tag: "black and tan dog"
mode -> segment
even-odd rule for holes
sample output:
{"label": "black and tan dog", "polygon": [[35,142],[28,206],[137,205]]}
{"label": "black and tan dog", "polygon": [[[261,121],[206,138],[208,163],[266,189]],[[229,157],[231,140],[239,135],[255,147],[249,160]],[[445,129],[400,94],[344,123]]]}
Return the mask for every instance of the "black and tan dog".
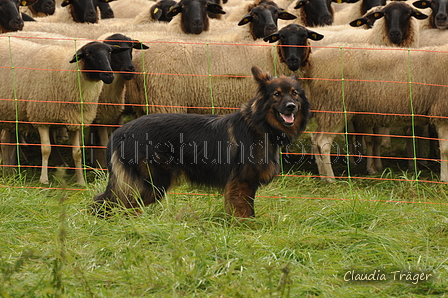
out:
{"label": "black and tan dog", "polygon": [[106,190],[95,197],[95,211],[103,205],[118,204],[130,208],[135,208],[152,203],[164,196],[166,192],[180,175],[184,174],[191,183],[224,189],[226,211],[237,217],[254,217],[254,197],[257,189],[260,185],[269,183],[279,172],[279,147],[290,144],[304,130],[310,115],[310,105],[296,77],[274,77],[257,67],[252,67],[252,73],[258,84],[257,95],[243,106],[240,111],[224,116],[184,114],[152,114],[141,117],[124,125],[113,134],[107,149],[109,180]]}

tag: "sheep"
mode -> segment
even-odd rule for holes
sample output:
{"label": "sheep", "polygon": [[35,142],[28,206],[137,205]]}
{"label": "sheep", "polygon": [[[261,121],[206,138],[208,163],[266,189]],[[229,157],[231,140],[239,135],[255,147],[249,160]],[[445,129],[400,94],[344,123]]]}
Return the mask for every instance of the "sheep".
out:
{"label": "sheep", "polygon": [[1,7],[0,14],[0,33],[19,31],[23,29],[24,25],[23,18],[22,20],[22,15],[19,11],[19,6],[26,6],[34,4],[37,0],[24,1],[14,0],[0,0]]}
{"label": "sheep", "polygon": [[341,2],[355,3],[350,5],[344,9],[334,14],[334,20],[333,25],[341,25],[346,24],[365,15],[370,9],[374,7],[386,5],[386,0],[341,0]]}
{"label": "sheep", "polygon": [[97,23],[99,19],[99,13],[94,5],[93,0],[64,0],[61,4],[61,8],[57,9],[54,15],[45,18],[45,22],[58,23],[62,22],[66,23],[70,23],[74,22],[79,23]]}
{"label": "sheep", "polygon": [[169,22],[172,20],[172,16],[167,17],[167,14],[170,10],[173,7],[178,3],[173,0],[160,0],[153,5],[144,9],[135,17],[133,23],[138,24],[151,23],[157,21],[165,22]]}
{"label": "sheep", "polygon": [[[225,11],[223,11],[221,6],[206,0],[181,0],[165,15],[168,17],[173,17],[173,20],[169,23],[175,23],[172,27],[179,27],[184,33],[189,34],[200,34],[204,31],[209,31],[209,18],[206,12],[212,12],[216,14],[225,14]],[[180,17],[174,17],[180,14]]]}
{"label": "sheep", "polygon": [[[222,14],[218,14],[208,11],[207,13],[209,18],[214,19],[218,19],[219,21],[222,17]],[[218,0],[208,0],[211,2],[221,6],[222,8],[223,4],[227,3],[227,0],[222,0],[224,1]]]}
{"label": "sheep", "polygon": [[105,2],[98,0],[93,0],[94,7],[98,9],[99,9],[101,19],[110,19],[115,17],[114,14],[114,12],[110,6],[109,2],[114,0],[110,0],[106,2]]}
{"label": "sheep", "polygon": [[277,31],[277,19],[290,20],[294,19],[297,17],[279,7],[275,2],[267,0],[257,0],[248,7],[248,13],[239,21],[238,26],[241,26],[249,23],[249,31],[253,39],[254,40],[268,36],[268,35]]}
{"label": "sheep", "polygon": [[412,3],[416,7],[422,9],[430,8],[431,10],[430,16],[427,23],[424,27],[427,28],[436,28],[442,30],[448,29],[448,19],[447,2],[444,0],[428,0],[420,1],[422,0]]}
{"label": "sheep", "polygon": [[325,26],[333,24],[334,10],[331,4],[333,0],[298,0],[295,5],[293,2],[288,8],[287,10],[294,9],[297,19],[293,22],[307,27]]}
{"label": "sheep", "polygon": [[361,26],[372,20],[376,20],[373,28],[369,30],[349,29],[347,25],[342,25],[331,27],[325,27],[319,31],[326,37],[320,45],[326,45],[339,42],[344,43],[368,43],[374,45],[382,45],[394,47],[418,47],[420,34],[418,20],[426,19],[428,16],[422,13],[416,9],[403,2],[391,2],[385,6],[377,9],[365,16],[351,22],[351,26]]}
{"label": "sheep", "polygon": [[[1,98],[18,100],[5,100],[0,102],[2,113],[1,120],[10,122],[1,123],[3,129],[11,130],[15,128],[15,120],[19,121],[21,126],[29,127],[24,123],[32,123],[38,130],[40,138],[42,157],[41,183],[48,184],[48,159],[51,151],[49,133],[50,126],[56,123],[67,124],[73,149],[72,153],[75,163],[77,183],[83,185],[85,181],[83,176],[80,143],[80,131],[84,125],[89,125],[96,116],[98,97],[102,89],[103,83],[109,84],[113,81],[114,77],[110,64],[110,53],[119,52],[125,50],[99,42],[90,42],[79,48],[73,56],[73,46],[64,46],[44,45],[14,38],[7,41],[4,37],[0,45],[2,56],[0,60],[2,68],[0,72],[2,83],[0,91]],[[10,72],[14,71],[14,84]],[[29,59],[29,54],[33,52],[33,59]],[[49,88],[44,87],[51,83]]]}
{"label": "sheep", "polygon": [[20,11],[34,17],[43,17],[47,16],[52,15],[55,13],[55,0],[38,0],[32,5],[26,6],[20,8]]}
{"label": "sheep", "polygon": [[[309,85],[314,110],[321,111],[313,113],[317,124],[316,132],[312,138],[313,144],[319,171],[324,180],[332,181],[335,176],[331,166],[329,153],[336,133],[342,130],[346,121],[354,120],[358,123],[372,127],[385,127],[393,125],[410,125],[411,121],[410,117],[396,115],[403,114],[425,115],[414,117],[416,126],[430,122],[435,125],[440,138],[441,169],[440,181],[448,181],[448,167],[447,163],[448,155],[448,122],[436,116],[448,116],[445,99],[448,95],[446,88],[440,86],[446,84],[443,76],[446,58],[442,53],[448,51],[448,45],[423,48],[413,51],[394,49],[387,51],[386,47],[375,46],[372,50],[365,50],[373,46],[369,44],[338,44],[331,48],[320,49],[313,52],[312,63],[307,72],[309,78],[320,78],[310,80]],[[410,103],[410,86],[412,86],[412,100],[413,112]],[[340,99],[343,90],[344,102]],[[342,113],[329,113],[324,111],[333,111]],[[425,116],[435,117],[429,120]],[[409,81],[418,83],[410,85]],[[342,90],[342,77],[344,89]]]}
{"label": "sheep", "polygon": [[[105,37],[101,36],[98,39],[114,47],[127,48],[130,50],[112,55],[111,62],[112,69],[115,73],[115,78],[111,84],[104,84],[100,95],[98,101],[97,115],[92,124],[110,125],[108,126],[120,124],[120,118],[124,109],[124,94],[125,82],[132,79],[135,74],[135,68],[132,59],[132,49],[142,50],[150,48],[142,43],[121,34],[115,34]],[[107,167],[106,161],[105,148],[109,140],[109,133],[111,129],[106,126],[92,126],[90,132],[92,136],[95,130],[99,136],[99,145],[104,147],[97,150],[95,156],[92,160],[95,159],[94,164],[102,169]]]}
{"label": "sheep", "polygon": [[[189,41],[182,43],[182,41],[160,42],[152,41],[150,53],[139,53],[133,59],[137,72],[146,74],[146,81],[143,75],[137,75],[133,80],[126,82],[126,102],[132,105],[138,117],[148,113],[184,112],[201,113],[209,113],[212,109],[214,113],[221,114],[230,112],[248,98],[252,92],[249,73],[250,67],[256,64],[272,73],[282,69],[275,61],[274,55],[277,55],[276,48],[262,43],[249,44],[245,43],[228,43],[208,41]],[[297,31],[290,30],[298,45],[306,44],[306,40],[312,38],[320,38],[318,34],[300,26],[304,32],[297,35]],[[305,53],[299,57],[306,64],[307,54]],[[288,34],[288,30],[282,30],[282,34]],[[233,92],[228,92],[229,85]]]}

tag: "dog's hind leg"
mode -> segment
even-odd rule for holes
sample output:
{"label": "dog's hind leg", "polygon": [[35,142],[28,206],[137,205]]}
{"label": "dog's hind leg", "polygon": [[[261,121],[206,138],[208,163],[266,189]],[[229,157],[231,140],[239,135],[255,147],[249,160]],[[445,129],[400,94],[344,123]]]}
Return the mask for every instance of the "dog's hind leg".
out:
{"label": "dog's hind leg", "polygon": [[252,183],[246,182],[242,182],[237,180],[233,180],[228,182],[224,188],[225,204],[226,211],[227,213],[236,217],[245,218],[252,217],[255,215],[254,210],[254,199],[256,191],[258,187]]}
{"label": "dog's hind leg", "polygon": [[171,186],[174,181],[178,176],[178,171],[175,169],[168,166],[164,167],[160,165],[148,165],[147,163],[143,163],[140,167],[140,171],[141,177],[144,181],[140,194],[143,201],[145,205],[147,205],[163,198],[166,192]]}

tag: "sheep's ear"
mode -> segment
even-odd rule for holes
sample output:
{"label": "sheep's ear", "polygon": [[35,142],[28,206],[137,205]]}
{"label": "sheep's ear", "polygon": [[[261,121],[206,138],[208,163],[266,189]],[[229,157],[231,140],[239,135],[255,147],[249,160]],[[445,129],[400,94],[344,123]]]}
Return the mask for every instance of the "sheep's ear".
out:
{"label": "sheep's ear", "polygon": [[73,63],[78,61],[84,58],[85,56],[85,55],[84,51],[80,50],[79,49],[73,57],[72,60],[69,61],[69,63]]}
{"label": "sheep's ear", "polygon": [[253,21],[253,17],[249,14],[246,15],[242,18],[238,24],[238,26],[241,26]]}
{"label": "sheep's ear", "polygon": [[166,16],[171,18],[172,17],[173,17],[182,12],[182,6],[178,3],[170,9],[167,13]]}
{"label": "sheep's ear", "polygon": [[413,9],[412,13],[410,14],[417,19],[424,19],[428,18],[428,16],[422,13],[416,9]]}
{"label": "sheep's ear", "polygon": [[267,36],[262,39],[266,42],[272,43],[277,41],[281,39],[280,33],[278,32],[274,32],[276,33],[273,33]]}
{"label": "sheep's ear", "polygon": [[251,73],[252,72],[254,78],[260,86],[267,86],[265,85],[269,82],[268,81],[272,80],[272,76],[268,73],[267,72],[263,72],[262,69],[257,66],[253,66],[251,69]]}
{"label": "sheep's ear", "polygon": [[308,31],[308,38],[312,40],[316,41],[320,40],[324,38],[324,35],[322,35],[316,32],[312,31]]}
{"label": "sheep's ear", "polygon": [[294,8],[294,9],[298,9],[309,3],[309,0],[299,0]]}
{"label": "sheep's ear", "polygon": [[285,10],[280,8],[278,11],[278,17],[279,19],[288,20],[296,19],[298,17],[290,13]]}
{"label": "sheep's ear", "polygon": [[384,16],[384,12],[382,11],[376,11],[378,12],[373,12],[369,14],[368,14],[365,16],[367,20],[371,19],[372,20],[377,20],[383,17]]}
{"label": "sheep's ear", "polygon": [[359,27],[364,25],[368,23],[368,19],[364,17],[360,17],[362,18],[359,18],[349,23],[350,26],[355,27]]}
{"label": "sheep's ear", "polygon": [[422,9],[431,7],[431,6],[433,3],[433,1],[429,0],[420,0],[422,1],[417,1],[412,3],[412,5],[418,8]]}
{"label": "sheep's ear", "polygon": [[62,7],[64,7],[72,3],[74,1],[72,0],[64,0],[61,4]]}
{"label": "sheep's ear", "polygon": [[132,42],[132,48],[139,50],[144,50],[149,49],[149,46],[147,46],[141,42],[137,40],[134,40],[133,44]]}
{"label": "sheep's ear", "polygon": [[21,13],[23,21],[36,21],[35,19],[28,15],[24,13]]}
{"label": "sheep's ear", "polygon": [[215,3],[209,2],[208,1],[206,10],[212,13],[219,14],[226,14],[225,10],[224,12],[221,6]]}
{"label": "sheep's ear", "polygon": [[132,48],[132,46],[129,46],[127,45],[123,47],[119,45],[109,45],[111,49],[111,54],[117,54],[128,50]]}
{"label": "sheep's ear", "polygon": [[158,5],[154,5],[150,8],[150,12],[152,16],[155,20],[159,20],[162,15],[163,11],[158,7],[156,6]]}

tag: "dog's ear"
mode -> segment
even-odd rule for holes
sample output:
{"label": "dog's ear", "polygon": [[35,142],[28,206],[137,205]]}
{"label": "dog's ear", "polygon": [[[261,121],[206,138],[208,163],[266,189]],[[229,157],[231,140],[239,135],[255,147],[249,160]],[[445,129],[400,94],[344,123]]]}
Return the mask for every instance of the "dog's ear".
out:
{"label": "dog's ear", "polygon": [[253,66],[251,69],[252,75],[253,73],[254,78],[260,86],[267,86],[265,85],[269,82],[268,81],[272,80],[273,77],[268,73],[267,72],[263,72],[262,69],[257,66]]}

